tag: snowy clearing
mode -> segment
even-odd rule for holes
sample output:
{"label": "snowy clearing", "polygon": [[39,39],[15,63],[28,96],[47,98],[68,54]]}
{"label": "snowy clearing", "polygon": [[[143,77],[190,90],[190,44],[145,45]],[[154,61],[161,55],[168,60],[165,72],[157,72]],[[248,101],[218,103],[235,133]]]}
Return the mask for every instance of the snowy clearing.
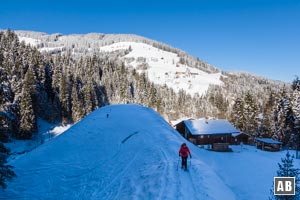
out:
{"label": "snowy clearing", "polygon": [[[210,166],[221,178],[224,182],[234,193],[237,200],[250,200],[267,199],[270,195],[270,190],[273,186],[273,179],[278,169],[278,163],[281,162],[281,158],[284,158],[287,152],[286,150],[278,152],[269,152],[260,150],[253,146],[245,145],[242,146],[238,145],[229,146],[234,150],[228,153],[222,152],[212,152],[204,149],[200,149],[201,160]],[[300,160],[294,159],[294,163],[295,167],[300,168]],[[295,151],[290,151],[290,155],[295,155]]]}
{"label": "snowy clearing", "polygon": [[28,37],[24,37],[18,36],[18,37],[21,43],[23,40],[26,44],[30,44],[32,46],[36,46],[42,42],[40,40]]}
{"label": "snowy clearing", "polygon": [[203,94],[207,91],[209,84],[219,85],[223,83],[220,79],[221,73],[210,74],[195,68],[190,67],[179,63],[179,57],[177,54],[161,50],[150,45],[142,43],[132,42],[120,42],[99,48],[103,51],[114,51],[122,49],[126,50],[130,47],[132,50],[129,54],[125,56],[127,66],[131,66],[135,68],[139,71],[143,71],[147,72],[150,81],[161,85],[165,84],[176,92],[182,89],[186,91],[188,94],[193,95],[197,93]]}

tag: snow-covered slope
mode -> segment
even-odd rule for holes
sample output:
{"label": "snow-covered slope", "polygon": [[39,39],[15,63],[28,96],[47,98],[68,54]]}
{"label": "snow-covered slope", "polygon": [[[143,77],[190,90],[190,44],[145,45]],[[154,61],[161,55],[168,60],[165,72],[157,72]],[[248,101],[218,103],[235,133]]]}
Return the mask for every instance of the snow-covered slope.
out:
{"label": "snow-covered slope", "polygon": [[[126,55],[122,55],[121,58],[126,64],[126,66],[136,68],[138,72],[145,72],[148,76],[151,82],[162,85],[166,85],[171,88],[176,92],[183,90],[192,96],[197,93],[200,95],[204,94],[207,90],[210,84],[219,85],[223,83],[220,79],[221,75],[221,71],[198,59],[196,59],[180,50],[159,42],[135,35],[125,34],[101,34],[93,33],[81,35],[79,34],[66,35],[56,34],[49,35],[44,33],[25,31],[15,31],[21,41],[36,47],[42,52],[55,53],[60,53],[66,51],[70,52],[75,57],[79,57],[83,55],[91,55],[117,51],[118,50],[124,54],[125,51],[130,52]],[[130,46],[131,51],[128,50]]]}
{"label": "snow-covered slope", "polygon": [[42,42],[38,39],[31,38],[29,37],[25,37],[19,36],[19,40],[22,42],[23,40],[26,44],[30,44],[32,46],[36,46]]}
{"label": "snow-covered slope", "polygon": [[[267,152],[259,150],[251,146],[231,146],[234,152],[226,153],[208,151],[203,148],[199,148],[187,142],[191,150],[193,157],[188,163],[190,167],[188,173],[178,168],[178,149],[181,143],[186,141],[165,121],[152,109],[136,105],[112,105],[97,110],[73,126],[64,133],[28,153],[21,155],[10,161],[18,177],[8,184],[8,188],[0,193],[0,199],[56,199],[162,199],[202,199],[206,200],[215,199],[229,199],[245,200],[268,199],[279,162],[285,155],[287,151],[275,152]],[[299,160],[295,160],[295,167],[300,168]],[[289,153],[295,154],[294,150]]]}
{"label": "snow-covered slope", "polygon": [[196,93],[202,94],[206,92],[210,84],[219,85],[223,83],[220,80],[221,73],[208,73],[201,70],[184,65],[179,63],[180,58],[177,54],[159,49],[147,44],[134,42],[120,42],[99,48],[104,51],[111,51],[131,49],[131,52],[125,56],[125,59],[127,66],[132,66],[141,72],[147,72],[150,80],[151,81],[157,84],[163,85],[165,84],[176,92],[182,89],[183,90],[192,95]]}
{"label": "snow-covered slope", "polygon": [[188,172],[178,169],[178,148],[184,140],[177,132],[152,109],[136,105],[116,105],[100,108],[73,126],[64,133],[34,150],[17,158],[11,162],[18,177],[8,184],[8,188],[4,192],[0,191],[0,199],[69,199],[164,199],[235,199],[235,195],[211,168],[202,161],[198,148],[188,143],[193,154],[192,165]]}

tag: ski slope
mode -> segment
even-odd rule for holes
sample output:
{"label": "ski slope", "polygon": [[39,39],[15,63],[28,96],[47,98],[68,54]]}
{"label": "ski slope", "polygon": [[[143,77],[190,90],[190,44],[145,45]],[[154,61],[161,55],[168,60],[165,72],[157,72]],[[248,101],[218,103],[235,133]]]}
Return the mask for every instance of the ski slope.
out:
{"label": "ski slope", "polygon": [[8,188],[4,191],[0,191],[0,199],[28,199],[32,200],[43,199],[106,199],[205,199],[209,200],[216,199],[237,199],[232,191],[210,167],[202,161],[202,155],[198,148],[188,143],[193,156],[190,169],[186,172],[178,168],[178,150],[184,139],[162,118],[152,109],[136,105],[114,105],[98,109],[60,135],[30,152],[18,157],[9,163],[15,166],[14,170],[18,177],[8,184]]}

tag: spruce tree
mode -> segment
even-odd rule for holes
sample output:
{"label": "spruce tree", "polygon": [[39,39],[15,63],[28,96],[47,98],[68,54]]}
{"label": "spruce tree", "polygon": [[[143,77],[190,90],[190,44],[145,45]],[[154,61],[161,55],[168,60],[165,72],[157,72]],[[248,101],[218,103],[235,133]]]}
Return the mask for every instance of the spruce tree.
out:
{"label": "spruce tree", "polygon": [[78,93],[78,89],[76,88],[79,88],[78,83],[76,80],[72,88],[72,104],[71,102],[72,108],[72,121],[75,122],[79,121],[80,119],[84,117],[85,114],[82,99]]}
{"label": "spruce tree", "polygon": [[273,92],[271,92],[266,103],[265,104],[263,110],[263,117],[260,129],[261,135],[263,137],[272,137],[276,130],[274,120],[274,111],[276,103],[276,94]]}
{"label": "spruce tree", "polygon": [[34,93],[34,77],[31,69],[29,68],[27,71],[23,85],[22,90],[22,92],[20,96],[20,133],[19,138],[24,139],[30,139],[33,133],[37,131],[37,120],[36,115],[34,111],[34,106],[32,97]]}
{"label": "spruce tree", "polygon": [[1,142],[0,144],[0,186],[4,189],[5,189],[7,185],[6,182],[10,180],[17,175],[13,172],[13,168],[12,166],[7,164],[7,158],[9,154],[9,150],[5,148],[5,147]]}
{"label": "spruce tree", "polygon": [[246,121],[244,111],[244,101],[240,98],[239,97],[235,99],[234,104],[232,108],[231,121],[235,126],[237,128],[243,131],[244,130],[246,125]]}
{"label": "spruce tree", "polygon": [[279,195],[274,196],[274,191],[272,188],[270,192],[271,194],[270,200],[300,200],[300,193],[299,189],[300,185],[300,176],[299,178],[300,173],[299,169],[295,168],[294,169],[293,159],[293,155],[292,157],[288,151],[286,154],[286,157],[281,159],[281,163],[277,163],[279,168],[277,172],[277,176],[280,177],[295,177],[295,195],[291,196]]}
{"label": "spruce tree", "polygon": [[86,85],[86,87],[84,87],[83,93],[84,97],[85,109],[85,113],[88,114],[92,112],[93,110],[93,102],[91,93],[92,91],[91,85]]}
{"label": "spruce tree", "polygon": [[293,81],[292,87],[293,91],[291,99],[291,104],[293,115],[293,128],[294,140],[296,151],[296,158],[299,158],[300,142],[300,81],[298,77]]}
{"label": "spruce tree", "polygon": [[70,118],[69,103],[69,99],[68,84],[67,79],[65,75],[66,74],[62,74],[60,82],[60,93],[61,110],[62,122],[63,124],[68,123]]}
{"label": "spruce tree", "polygon": [[248,91],[245,96],[244,101],[245,102],[244,107],[244,114],[246,123],[245,130],[248,133],[252,134],[253,136],[257,136],[258,132],[258,107],[252,94]]}
{"label": "spruce tree", "polygon": [[293,113],[292,102],[292,96],[289,94],[284,90],[281,94],[281,99],[279,100],[278,109],[278,129],[281,130],[282,137],[282,141],[289,146],[293,148],[295,147],[295,117]]}
{"label": "spruce tree", "polygon": [[36,118],[33,107],[33,104],[31,96],[29,91],[25,88],[23,88],[22,93],[20,97],[20,133],[19,138],[22,139],[31,139],[33,132],[37,132]]}

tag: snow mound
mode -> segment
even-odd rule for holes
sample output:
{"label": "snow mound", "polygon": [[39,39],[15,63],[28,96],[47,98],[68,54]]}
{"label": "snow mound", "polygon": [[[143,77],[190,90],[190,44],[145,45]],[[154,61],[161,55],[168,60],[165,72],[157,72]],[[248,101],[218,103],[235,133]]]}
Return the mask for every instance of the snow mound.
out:
{"label": "snow mound", "polygon": [[162,118],[152,109],[136,105],[114,105],[98,109],[63,133],[52,140],[10,162],[15,168],[15,172],[18,177],[8,184],[8,188],[4,191],[0,191],[1,199],[61,199],[161,199],[235,199],[234,194],[208,166],[201,161],[201,156],[196,147],[188,143],[193,155],[191,166],[188,172],[182,171],[178,165],[178,149],[181,143],[186,141]]}

